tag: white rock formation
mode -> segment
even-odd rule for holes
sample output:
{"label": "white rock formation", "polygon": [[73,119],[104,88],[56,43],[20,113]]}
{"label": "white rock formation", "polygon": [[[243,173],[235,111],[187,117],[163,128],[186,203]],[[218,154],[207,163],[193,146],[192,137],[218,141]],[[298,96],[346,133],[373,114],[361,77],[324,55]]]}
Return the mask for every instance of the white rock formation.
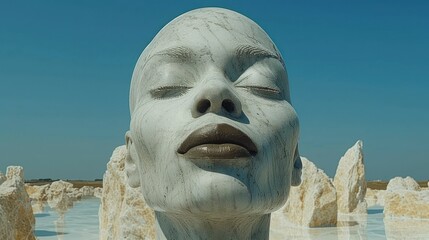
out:
{"label": "white rock formation", "polygon": [[84,186],[79,189],[79,190],[81,193],[83,198],[92,197],[94,196],[94,187],[90,186]]}
{"label": "white rock formation", "polygon": [[363,153],[362,149],[363,147],[362,141],[358,140],[354,146],[350,148],[340,160],[333,183],[336,189],[337,193],[338,212],[346,214],[352,213],[357,214],[367,214],[367,205],[365,200],[366,188],[366,184]]}
{"label": "white rock formation", "polygon": [[372,206],[377,205],[377,196],[378,190],[375,190],[368,188],[367,189],[365,197],[365,201],[367,202],[367,207],[371,207]]}
{"label": "white rock formation", "polygon": [[337,221],[337,210],[336,191],[329,177],[325,174],[323,170],[317,168],[312,162],[302,156],[301,158],[303,166],[302,173],[302,183],[297,187],[292,187],[290,191],[288,200],[283,208],[271,214],[271,221],[282,221],[277,218],[285,218],[291,222],[306,227],[314,227],[335,226]]}
{"label": "white rock formation", "polygon": [[25,184],[25,188],[31,200],[42,201],[46,201],[47,199],[47,193],[49,189],[50,185],[50,184],[41,185],[41,186]]}
{"label": "white rock formation", "polygon": [[101,199],[102,197],[103,189],[101,187],[97,187],[95,188],[94,189],[94,196]]}
{"label": "white rock formation", "polygon": [[103,180],[103,191],[99,213],[100,231],[100,239],[155,239],[155,220],[153,211],[147,206],[139,189],[131,188],[127,183],[127,178],[124,169],[125,160],[127,153],[125,146],[122,146],[115,149],[107,166],[107,170],[104,175]]}
{"label": "white rock formation", "polygon": [[376,195],[377,197],[377,202],[376,204],[380,206],[384,206],[385,205],[384,201],[385,203],[385,196],[387,191],[385,190],[378,190]]}
{"label": "white rock formation", "polygon": [[48,191],[47,198],[49,206],[57,211],[60,215],[60,217],[63,217],[63,213],[64,215],[69,209],[73,207],[73,204],[74,198],[70,196],[73,191],[74,193],[73,185],[74,184],[70,183],[60,180],[61,181],[56,181],[52,183]]}
{"label": "white rock formation", "polygon": [[68,197],[73,201],[81,200],[81,199],[83,195],[83,193],[79,190],[81,189],[75,188],[70,188],[67,192]]}
{"label": "white rock formation", "polygon": [[393,191],[389,190],[386,193],[385,198],[384,213],[386,217],[403,217],[418,218],[429,219],[429,190],[414,191],[412,190],[397,190]]}
{"label": "white rock formation", "polygon": [[0,207],[0,239],[9,240],[13,240],[13,232],[12,234],[13,229],[11,223],[8,218],[9,217],[5,211],[3,210],[1,204]]}
{"label": "white rock formation", "polygon": [[47,194],[50,184],[41,185],[41,186],[25,184],[25,188],[31,200],[31,204],[33,212],[34,213],[42,213],[44,210],[45,203],[47,200]]}
{"label": "white rock formation", "polygon": [[11,240],[19,240],[23,239],[27,240],[31,240],[35,239],[34,233],[35,219],[33,214],[29,197],[24,187],[23,168],[18,166],[11,166],[7,168],[7,172],[5,178],[1,177],[3,182],[0,185],[0,239]]}
{"label": "white rock formation", "polygon": [[387,190],[390,191],[404,190],[419,191],[420,189],[420,187],[418,183],[412,178],[408,176],[406,178],[398,177],[396,177],[390,180],[387,186]]}
{"label": "white rock formation", "polygon": [[7,180],[6,176],[4,174],[0,172],[0,185],[5,181]]}

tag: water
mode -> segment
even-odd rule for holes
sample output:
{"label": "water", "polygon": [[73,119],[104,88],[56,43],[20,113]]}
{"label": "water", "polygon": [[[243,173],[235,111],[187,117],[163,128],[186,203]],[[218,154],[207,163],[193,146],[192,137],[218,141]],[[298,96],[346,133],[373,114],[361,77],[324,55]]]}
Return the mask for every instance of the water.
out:
{"label": "water", "polygon": [[63,222],[58,214],[46,204],[43,213],[39,213],[35,214],[36,223],[35,230],[35,234],[38,239],[78,240],[78,239],[93,240],[99,240],[99,226],[98,211],[100,203],[100,199],[96,198],[91,198],[75,202],[74,207],[68,210],[64,217]]}
{"label": "water", "polygon": [[[370,240],[387,239],[418,239],[425,240],[429,239],[429,220],[417,220],[402,218],[392,219],[384,218],[383,211],[383,207],[376,206],[368,209],[368,215],[353,216],[347,215],[343,215],[339,217],[339,226],[327,228],[300,228],[292,225],[278,226],[272,226],[272,230],[270,234],[272,239],[366,239]],[[74,240],[78,239],[93,240],[99,239],[98,211],[100,203],[98,197],[75,202],[74,207],[65,214],[63,222],[57,213],[46,205],[43,213],[35,214],[36,220],[36,228],[35,233],[37,238],[41,240],[48,239]]]}

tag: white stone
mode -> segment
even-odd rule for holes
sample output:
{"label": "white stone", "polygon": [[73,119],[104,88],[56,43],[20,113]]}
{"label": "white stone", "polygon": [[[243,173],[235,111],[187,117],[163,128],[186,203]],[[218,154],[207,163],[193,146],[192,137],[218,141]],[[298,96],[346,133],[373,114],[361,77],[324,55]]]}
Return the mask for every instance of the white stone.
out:
{"label": "white stone", "polygon": [[337,193],[338,212],[346,214],[352,213],[357,214],[367,214],[367,205],[365,200],[366,188],[365,170],[364,166],[363,147],[362,141],[358,140],[354,146],[347,150],[344,156],[340,159],[334,179],[334,183]]}
{"label": "white stone", "polygon": [[84,198],[87,197],[93,197],[94,195],[94,187],[90,186],[84,186],[79,189],[79,190]]}
{"label": "white stone", "polygon": [[1,172],[0,173],[0,185],[5,181],[7,180],[6,176]]}
{"label": "white stone", "polygon": [[101,198],[102,197],[103,189],[100,187],[96,187],[94,190],[94,196],[98,198]]}
{"label": "white stone", "polygon": [[13,226],[12,227],[10,220],[9,222],[9,217],[7,213],[3,210],[1,204],[0,206],[0,239],[5,240],[14,240],[12,231],[14,231]]}
{"label": "white stone", "polygon": [[25,184],[25,188],[31,200],[42,201],[46,201],[47,199],[47,193],[49,189],[50,185],[51,184],[39,185],[41,186]]}
{"label": "white stone", "polygon": [[409,190],[416,191],[420,190],[420,187],[418,183],[412,178],[408,176],[406,178],[398,177],[396,177],[390,180],[387,186],[387,190],[390,191],[405,190]]}
{"label": "white stone", "polygon": [[429,219],[429,190],[423,190],[419,191],[411,190],[397,190],[393,191],[389,189],[386,193],[385,198],[384,213],[386,217],[407,217],[414,218]]}
{"label": "white stone", "polygon": [[61,215],[60,218],[62,218],[65,213],[71,208],[73,207],[73,201],[76,199],[73,197],[73,193],[78,190],[74,190],[73,185],[72,183],[67,182],[60,180],[61,181],[56,181],[51,184],[47,194],[47,201],[50,207],[54,209]]}
{"label": "white stone", "polygon": [[81,189],[75,188],[71,188],[67,190],[67,194],[69,198],[73,201],[81,200],[82,196],[83,196],[83,192],[81,191],[79,190]]}
{"label": "white stone", "polygon": [[52,182],[49,188],[48,194],[57,194],[55,193],[63,191],[67,192],[70,192],[73,187],[73,184],[62,180]]}
{"label": "white stone", "polygon": [[384,206],[385,205],[384,201],[385,201],[386,190],[378,190],[376,194],[377,198],[377,200],[376,204],[380,206]]}
{"label": "white stone", "polygon": [[377,205],[377,196],[378,190],[374,190],[369,188],[367,188],[365,198],[366,203],[367,201],[367,207],[371,207]]}
{"label": "white stone", "polygon": [[35,239],[34,233],[35,219],[32,210],[29,196],[25,190],[24,181],[24,175],[23,168],[18,166],[11,166],[7,168],[6,176],[6,180],[0,184],[0,239],[15,240],[13,239],[21,240],[19,239],[31,240]]}
{"label": "white stone", "polygon": [[122,146],[115,149],[107,166],[107,170],[104,175],[103,180],[103,189],[99,213],[100,231],[100,239],[148,239],[155,239],[155,219],[153,211],[146,205],[142,194],[139,189],[131,188],[127,183],[127,177],[124,170],[125,159],[127,154],[126,146]]}
{"label": "white stone", "polygon": [[293,223],[307,227],[318,227],[335,226],[337,221],[337,210],[336,191],[329,177],[325,174],[323,170],[317,168],[312,162],[305,158],[301,157],[303,165],[302,174],[302,183],[297,187],[292,187],[289,194],[288,200],[285,205],[278,211],[272,213],[271,222],[280,221],[276,218],[285,218]]}

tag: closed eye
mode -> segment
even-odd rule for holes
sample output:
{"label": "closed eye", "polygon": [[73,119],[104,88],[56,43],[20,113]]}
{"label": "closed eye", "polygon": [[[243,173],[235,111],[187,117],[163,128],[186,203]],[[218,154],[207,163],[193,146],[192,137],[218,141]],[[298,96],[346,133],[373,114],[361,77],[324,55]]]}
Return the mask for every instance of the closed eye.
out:
{"label": "closed eye", "polygon": [[162,99],[173,98],[181,96],[185,94],[191,87],[183,86],[162,86],[155,89],[150,90],[150,92],[151,96],[155,99]]}
{"label": "closed eye", "polygon": [[244,88],[254,94],[262,97],[269,98],[279,99],[283,96],[281,96],[281,91],[277,89],[273,88],[258,86],[236,86],[239,88]]}

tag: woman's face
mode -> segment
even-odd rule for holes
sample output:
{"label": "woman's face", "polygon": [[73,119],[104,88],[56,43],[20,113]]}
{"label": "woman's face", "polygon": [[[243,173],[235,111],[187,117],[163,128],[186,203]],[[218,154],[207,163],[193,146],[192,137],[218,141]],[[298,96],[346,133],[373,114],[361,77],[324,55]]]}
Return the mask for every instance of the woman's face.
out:
{"label": "woman's face", "polygon": [[178,213],[233,215],[240,213],[268,213],[278,208],[286,201],[290,186],[299,130],[298,118],[290,103],[287,74],[280,55],[267,35],[252,21],[239,14],[224,9],[202,9],[187,13],[175,19],[163,29],[145,51],[137,64],[131,88],[132,113],[130,131],[127,135],[128,148],[132,159],[138,170],[140,183],[146,201],[154,210]]}

